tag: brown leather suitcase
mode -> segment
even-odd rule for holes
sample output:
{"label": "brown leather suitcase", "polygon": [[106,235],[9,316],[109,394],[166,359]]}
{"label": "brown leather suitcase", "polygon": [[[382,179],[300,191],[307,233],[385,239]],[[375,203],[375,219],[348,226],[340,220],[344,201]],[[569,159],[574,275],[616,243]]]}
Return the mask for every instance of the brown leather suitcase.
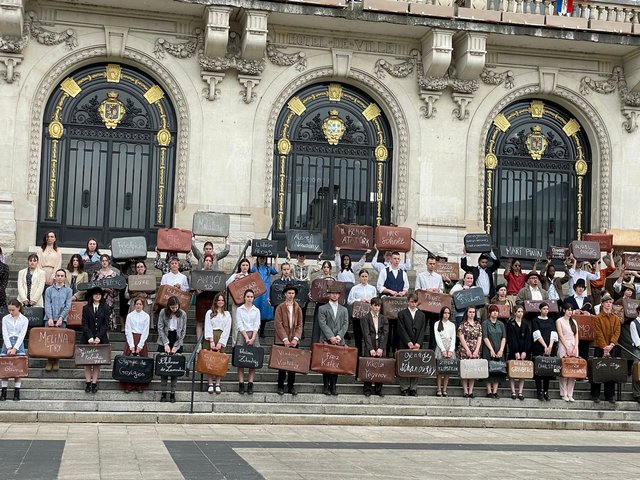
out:
{"label": "brown leather suitcase", "polygon": [[601,254],[600,249],[600,242],[574,241],[569,244],[570,251],[573,255],[578,261],[595,261],[599,259]]}
{"label": "brown leather suitcase", "polygon": [[386,296],[382,298],[382,314],[386,316],[390,320],[397,320],[398,314],[402,310],[408,308],[408,302],[406,297],[396,297]]}
{"label": "brown leather suitcase", "polygon": [[224,353],[205,349],[201,349],[197,355],[195,370],[200,373],[211,375],[217,377],[224,377],[227,373],[229,362],[229,355]]}
{"label": "brown leather suitcase", "polygon": [[451,281],[458,281],[460,274],[460,265],[456,262],[436,262],[436,269],[435,267],[436,272],[443,276],[447,276]]}
{"label": "brown leather suitcase", "polygon": [[155,301],[156,306],[166,307],[167,304],[170,297],[175,296],[177,297],[180,303],[180,307],[183,311],[188,312],[191,304],[192,294],[187,292],[184,292],[178,288],[168,285],[161,285],[158,290]]}
{"label": "brown leather suitcase", "polygon": [[271,351],[269,362],[269,368],[305,374],[309,372],[311,361],[311,351],[298,348],[291,348],[278,345],[273,345]]}
{"label": "brown leather suitcase", "polygon": [[23,355],[16,355],[12,356],[4,356],[0,357],[0,378],[6,379],[9,378],[23,378],[28,377],[28,357]]}
{"label": "brown leather suitcase", "polygon": [[558,305],[556,301],[542,300],[543,301],[537,300],[525,300],[524,303],[525,313],[539,313],[540,309],[539,308],[540,303],[546,303],[549,307],[549,313],[558,313]]}
{"label": "brown leather suitcase", "polygon": [[582,358],[578,357],[564,357],[561,359],[562,363],[561,373],[560,376],[564,378],[582,379],[587,378],[588,374],[588,364],[586,360]]}
{"label": "brown leather suitcase", "polygon": [[189,230],[174,228],[160,228],[157,233],[157,249],[162,252],[183,253],[187,253],[191,252],[192,240],[192,232]]}
{"label": "brown leather suitcase", "polygon": [[333,237],[334,246],[342,248],[346,250],[360,250],[364,251],[373,249],[373,227],[369,226],[357,225],[338,224],[334,226]]}
{"label": "brown leather suitcase", "polygon": [[439,314],[441,310],[444,306],[451,308],[452,300],[452,296],[447,294],[433,292],[429,292],[420,290],[416,292],[418,296],[418,308],[426,312],[437,314]]}
{"label": "brown leather suitcase", "polygon": [[407,252],[411,250],[412,242],[412,232],[411,228],[404,227],[378,226],[375,231],[375,243],[377,248],[382,251],[390,251]]}
{"label": "brown leather suitcase", "polygon": [[625,270],[629,270],[640,271],[640,254],[635,253],[625,253],[623,256],[623,262]]}
{"label": "brown leather suitcase", "polygon": [[514,379],[530,379],[534,377],[534,365],[532,361],[526,360],[507,360],[508,373],[508,377]]}
{"label": "brown leather suitcase", "polygon": [[640,362],[636,360],[633,364],[632,369],[632,382],[636,383],[640,382]]}
{"label": "brown leather suitcase", "polygon": [[85,301],[73,301],[67,318],[67,327],[74,328],[81,328],[82,324],[82,313],[83,307],[88,303]]}
{"label": "brown leather suitcase", "polygon": [[111,362],[111,344],[97,344],[99,345],[84,344],[75,346],[74,360],[76,366],[85,365],[109,365]]}
{"label": "brown leather suitcase", "polygon": [[155,292],[157,285],[156,277],[153,275],[130,275],[127,280],[128,282],[128,287],[130,292]]}
{"label": "brown leather suitcase", "polygon": [[74,357],[75,341],[76,334],[74,330],[66,328],[46,327],[34,327],[29,331],[28,352],[29,356],[33,358],[66,359]]}
{"label": "brown leather suitcase", "polygon": [[344,283],[332,279],[322,278],[316,278],[311,283],[309,294],[311,301],[318,303],[325,303],[329,302],[329,296],[327,292],[330,285],[336,283],[340,287],[341,291],[338,301],[339,304],[344,305],[346,302],[346,287]]}
{"label": "brown leather suitcase", "polygon": [[358,362],[358,374],[357,381],[361,382],[365,382],[391,384],[395,383],[396,379],[396,360],[392,358],[370,357],[359,357]]}
{"label": "brown leather suitcase", "polygon": [[598,242],[600,246],[600,251],[605,252],[610,252],[613,247],[613,235],[604,233],[586,233],[582,235],[582,241],[587,241]]}
{"label": "brown leather suitcase", "polygon": [[254,272],[245,277],[236,280],[229,284],[228,289],[229,292],[233,298],[235,304],[239,305],[244,303],[244,294],[246,290],[251,289],[254,293],[254,298],[256,298],[263,294],[267,291],[261,276],[258,272]]}
{"label": "brown leather suitcase", "polygon": [[367,302],[357,301],[352,304],[352,312],[351,316],[355,319],[360,319],[365,317],[370,311],[371,305]]}
{"label": "brown leather suitcase", "polygon": [[578,326],[578,334],[579,340],[589,341],[593,341],[595,338],[595,317],[591,315],[573,315],[572,317],[576,322]]}
{"label": "brown leather suitcase", "polygon": [[346,346],[332,345],[324,343],[313,343],[311,350],[312,353],[310,370],[325,374],[348,375],[355,375],[358,358],[358,353],[356,348]]}

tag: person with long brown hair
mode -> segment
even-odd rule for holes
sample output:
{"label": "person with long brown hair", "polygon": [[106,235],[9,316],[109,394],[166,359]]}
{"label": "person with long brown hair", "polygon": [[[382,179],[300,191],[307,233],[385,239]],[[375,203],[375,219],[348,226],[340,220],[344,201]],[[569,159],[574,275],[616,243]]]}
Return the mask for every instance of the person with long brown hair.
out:
{"label": "person with long brown hair", "polygon": [[73,301],[77,301],[84,297],[85,293],[77,290],[77,284],[88,282],[88,274],[84,270],[84,262],[82,258],[79,254],[73,254],[70,259],[66,269],[66,275],[65,284],[71,288],[73,296]]}
{"label": "person with long brown hair", "polygon": [[[144,299],[137,297],[132,302],[134,309],[127,315],[125,323],[125,346],[123,354],[127,356],[131,355],[135,356],[148,357],[147,339],[148,339],[151,320],[148,313],[144,311]],[[138,393],[142,393],[144,385],[121,382],[126,394],[136,389]]]}
{"label": "person with long brown hair", "polygon": [[[221,352],[226,348],[231,330],[232,322],[232,318],[230,313],[226,308],[225,293],[219,292],[214,295],[212,305],[205,315],[204,324],[204,332],[205,338],[209,343],[210,350]],[[212,382],[213,378],[210,374],[208,377],[208,393],[212,393],[221,394],[221,377],[215,377],[215,388]]]}
{"label": "person with long brown hair", "polygon": [[[187,314],[180,307],[178,297],[172,296],[168,299],[166,307],[161,310],[158,319],[158,339],[157,341],[159,353],[174,354],[183,352],[183,345],[186,334]],[[167,390],[168,376],[161,376],[161,402],[167,402]],[[175,393],[177,385],[177,377],[173,376],[171,379],[169,402],[176,403]]]}
{"label": "person with long brown hair", "polygon": [[[456,350],[456,330],[454,321],[451,318],[451,307],[445,306],[440,309],[440,319],[434,323],[434,332],[436,347],[435,354],[437,359],[452,359],[456,358],[455,352]],[[437,386],[436,396],[441,397],[447,397],[447,388],[449,380],[449,375],[443,375],[437,374],[436,378]]]}
{"label": "person with long brown hair", "polygon": [[[507,332],[508,360],[526,360],[530,359],[532,340],[531,330],[529,324],[524,318],[524,306],[519,305],[515,307],[514,316],[507,322]],[[515,380],[510,377],[511,398],[514,399],[524,400],[523,390],[526,379],[519,379],[518,384],[518,392],[516,395],[515,384]]]}
{"label": "person with long brown hair", "polygon": [[[0,356],[25,356],[24,340],[26,336],[28,328],[28,319],[22,313],[22,305],[16,298],[8,303],[8,309],[9,313],[2,318],[2,332],[3,342]],[[8,382],[9,378],[1,378],[1,386],[0,401],[5,401],[7,397]],[[21,378],[14,377],[14,395],[13,400],[20,401]]]}
{"label": "person with long brown hair", "polygon": [[44,234],[42,245],[37,249],[36,253],[39,259],[39,267],[44,270],[46,275],[45,280],[47,286],[53,284],[56,271],[60,269],[62,265],[62,257],[61,253],[58,249],[56,234],[52,231],[49,231]]}
{"label": "person with long brown hair", "polygon": [[[467,307],[464,312],[462,320],[457,330],[459,340],[457,349],[458,358],[463,359],[475,359],[479,358],[480,349],[482,344],[482,329],[480,324],[476,319],[476,307]],[[474,389],[475,379],[460,379],[462,385],[464,398],[474,398],[473,387]]]}

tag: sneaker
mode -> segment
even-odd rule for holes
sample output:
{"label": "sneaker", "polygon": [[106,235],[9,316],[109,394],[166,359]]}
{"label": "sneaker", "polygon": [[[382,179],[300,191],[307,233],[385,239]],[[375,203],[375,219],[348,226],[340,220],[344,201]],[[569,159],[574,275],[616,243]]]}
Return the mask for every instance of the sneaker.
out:
{"label": "sneaker", "polygon": [[216,394],[220,394],[222,393],[220,385],[216,385],[215,388],[215,392]]}
{"label": "sneaker", "polygon": [[207,392],[210,394],[213,394],[214,390],[214,389],[213,385],[209,384]]}

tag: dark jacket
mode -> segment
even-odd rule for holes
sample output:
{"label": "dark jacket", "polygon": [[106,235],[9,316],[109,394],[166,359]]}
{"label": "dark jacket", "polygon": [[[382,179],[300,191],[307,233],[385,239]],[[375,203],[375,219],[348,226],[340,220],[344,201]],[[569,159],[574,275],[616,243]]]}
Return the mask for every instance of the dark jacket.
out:
{"label": "dark jacket", "polygon": [[101,344],[108,344],[109,340],[107,335],[110,319],[109,307],[103,302],[100,302],[97,312],[94,312],[94,308],[93,303],[89,303],[83,307],[82,316],[82,335],[81,344],[88,344],[88,340],[92,338],[99,338]]}
{"label": "dark jacket", "polygon": [[397,320],[398,342],[398,348],[403,349],[407,349],[409,343],[417,343],[423,346],[426,324],[426,318],[423,312],[419,310],[416,311],[414,319],[412,318],[411,313],[408,308],[399,312]]}
{"label": "dark jacket", "polygon": [[[490,290],[488,295],[490,299],[496,294],[493,275],[496,270],[501,266],[499,260],[494,259],[487,254],[488,260],[488,265],[486,269],[489,279]],[[473,276],[474,280],[474,284],[477,285],[477,280],[479,275],[480,269],[478,266],[468,266],[466,257],[462,257],[460,265],[462,269],[466,272],[471,272]]]}
{"label": "dark jacket", "polygon": [[386,348],[389,329],[389,321],[384,315],[380,314],[378,316],[378,337],[376,340],[376,332],[371,313],[368,313],[362,318],[360,320],[364,344],[365,347],[364,352],[365,356],[368,356],[370,351],[380,348],[383,350],[383,355],[384,355]]}
{"label": "dark jacket", "polygon": [[[591,315],[595,314],[594,308],[593,301],[590,296],[586,296],[584,301],[582,311],[588,311]],[[580,309],[575,299],[575,296],[569,296],[564,299],[563,303],[567,303],[571,304],[572,308],[575,310]]]}

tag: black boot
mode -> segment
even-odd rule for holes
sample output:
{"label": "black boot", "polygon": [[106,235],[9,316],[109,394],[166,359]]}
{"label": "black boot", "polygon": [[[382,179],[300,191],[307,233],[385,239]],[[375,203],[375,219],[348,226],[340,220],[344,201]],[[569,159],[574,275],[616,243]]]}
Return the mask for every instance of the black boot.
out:
{"label": "black boot", "polygon": [[170,403],[174,403],[176,402],[175,393],[170,393]]}
{"label": "black boot", "polygon": [[96,383],[92,383],[91,386],[91,391],[93,394],[97,393],[98,389],[98,384]]}
{"label": "black boot", "polygon": [[328,378],[327,375],[323,375],[323,379],[324,387],[323,391],[324,395],[331,395],[330,388],[330,383]]}
{"label": "black boot", "polygon": [[162,392],[160,400],[160,402],[166,402],[167,400],[167,394],[166,392]]}
{"label": "black boot", "polygon": [[247,386],[247,394],[249,395],[253,395],[254,391],[253,390],[253,383],[251,382],[249,382]]}
{"label": "black boot", "polygon": [[16,388],[14,389],[14,393],[13,400],[15,401],[19,401],[20,399],[20,388]]}
{"label": "black boot", "polygon": [[245,388],[244,383],[239,383],[238,388],[238,390],[239,394],[243,395],[245,392]]}
{"label": "black boot", "polygon": [[86,393],[90,393],[91,391],[91,382],[86,382],[85,391]]}
{"label": "black boot", "polygon": [[1,390],[0,397],[0,401],[6,401],[7,397],[7,387],[3,387]]}

